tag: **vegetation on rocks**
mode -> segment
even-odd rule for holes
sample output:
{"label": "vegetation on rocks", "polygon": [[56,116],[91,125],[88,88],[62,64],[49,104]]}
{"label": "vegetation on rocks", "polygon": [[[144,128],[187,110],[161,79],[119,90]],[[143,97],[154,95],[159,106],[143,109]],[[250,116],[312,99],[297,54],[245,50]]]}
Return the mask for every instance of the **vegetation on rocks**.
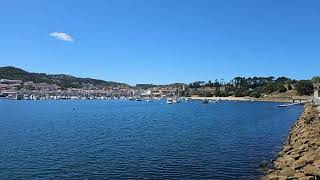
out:
{"label": "vegetation on rocks", "polygon": [[310,95],[312,94],[314,89],[313,85],[311,81],[300,81],[296,83],[295,86],[296,90],[298,91],[299,95]]}

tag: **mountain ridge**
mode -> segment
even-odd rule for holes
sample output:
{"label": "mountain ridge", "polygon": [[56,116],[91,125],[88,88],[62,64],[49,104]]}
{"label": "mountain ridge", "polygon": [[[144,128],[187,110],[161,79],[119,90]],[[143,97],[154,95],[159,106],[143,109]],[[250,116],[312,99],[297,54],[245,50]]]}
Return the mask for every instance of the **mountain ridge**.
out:
{"label": "mountain ridge", "polygon": [[129,87],[130,85],[123,83],[111,81],[107,81],[98,79],[88,78],[84,78],[76,77],[71,75],[63,74],[57,74],[37,73],[29,72],[20,68],[19,68],[12,66],[3,66],[5,67],[0,67],[0,79],[22,80],[24,82],[32,81],[35,83],[40,83],[55,84],[61,87],[66,88],[79,88],[85,85],[86,84],[91,84],[97,86],[114,87],[121,86],[125,87]]}

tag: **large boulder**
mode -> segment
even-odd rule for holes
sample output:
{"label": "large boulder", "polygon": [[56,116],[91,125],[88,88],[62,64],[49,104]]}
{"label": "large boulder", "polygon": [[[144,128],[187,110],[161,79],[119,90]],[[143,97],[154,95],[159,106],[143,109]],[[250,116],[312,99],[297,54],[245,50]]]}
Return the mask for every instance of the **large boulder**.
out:
{"label": "large boulder", "polygon": [[294,169],[290,167],[287,167],[283,169],[280,173],[281,176],[286,176],[290,177],[294,176],[295,172],[295,170]]}
{"label": "large boulder", "polygon": [[286,160],[287,167],[288,166],[289,167],[293,167],[294,163],[295,163],[295,159],[294,159],[290,157]]}
{"label": "large boulder", "polygon": [[307,165],[307,160],[303,159],[299,159],[299,160],[295,162],[293,166],[296,170],[299,169],[300,169]]}
{"label": "large boulder", "polygon": [[307,175],[312,176],[317,174],[315,173],[319,170],[314,166],[309,164],[308,165],[304,167],[302,171],[306,174],[304,175]]}
{"label": "large boulder", "polygon": [[285,169],[287,166],[286,161],[282,159],[280,160],[279,160],[274,163],[276,168],[279,169]]}

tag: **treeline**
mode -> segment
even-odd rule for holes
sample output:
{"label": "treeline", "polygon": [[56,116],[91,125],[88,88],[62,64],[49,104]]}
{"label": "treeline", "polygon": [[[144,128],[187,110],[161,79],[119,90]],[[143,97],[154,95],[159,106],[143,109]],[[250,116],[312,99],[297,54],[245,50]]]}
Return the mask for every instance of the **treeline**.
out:
{"label": "treeline", "polygon": [[[252,77],[247,78],[243,77],[236,77],[229,82],[224,82],[223,79],[219,81],[218,80],[205,82],[206,81],[197,81],[189,84],[189,88],[193,89],[195,94],[202,96],[219,96],[217,97],[226,96],[231,96],[240,97],[249,96],[259,98],[263,94],[270,94],[276,92],[282,93],[294,89],[297,91],[299,95],[311,95],[313,92],[313,83],[320,82],[320,77],[315,77],[311,80],[301,80],[299,81],[285,77],[280,77],[276,78],[271,76],[272,77],[256,77],[250,78]],[[212,88],[216,90],[213,92],[209,90]],[[202,90],[204,89],[210,89],[208,90]]]}

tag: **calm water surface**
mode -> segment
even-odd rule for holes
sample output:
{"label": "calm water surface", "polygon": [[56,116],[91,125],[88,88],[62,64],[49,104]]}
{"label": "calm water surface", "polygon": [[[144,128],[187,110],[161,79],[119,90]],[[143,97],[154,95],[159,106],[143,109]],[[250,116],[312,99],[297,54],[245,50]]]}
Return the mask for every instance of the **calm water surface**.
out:
{"label": "calm water surface", "polygon": [[187,102],[179,104],[167,105],[164,101],[150,102],[140,102],[119,100],[91,101],[18,101],[0,100],[0,179],[102,179],[204,179],[256,179],[261,173],[258,166],[262,161],[272,159],[281,146],[291,126],[298,117],[302,110],[303,106],[296,106],[288,108],[276,108],[277,103],[247,102],[223,102],[215,104],[202,104],[198,102]]}

